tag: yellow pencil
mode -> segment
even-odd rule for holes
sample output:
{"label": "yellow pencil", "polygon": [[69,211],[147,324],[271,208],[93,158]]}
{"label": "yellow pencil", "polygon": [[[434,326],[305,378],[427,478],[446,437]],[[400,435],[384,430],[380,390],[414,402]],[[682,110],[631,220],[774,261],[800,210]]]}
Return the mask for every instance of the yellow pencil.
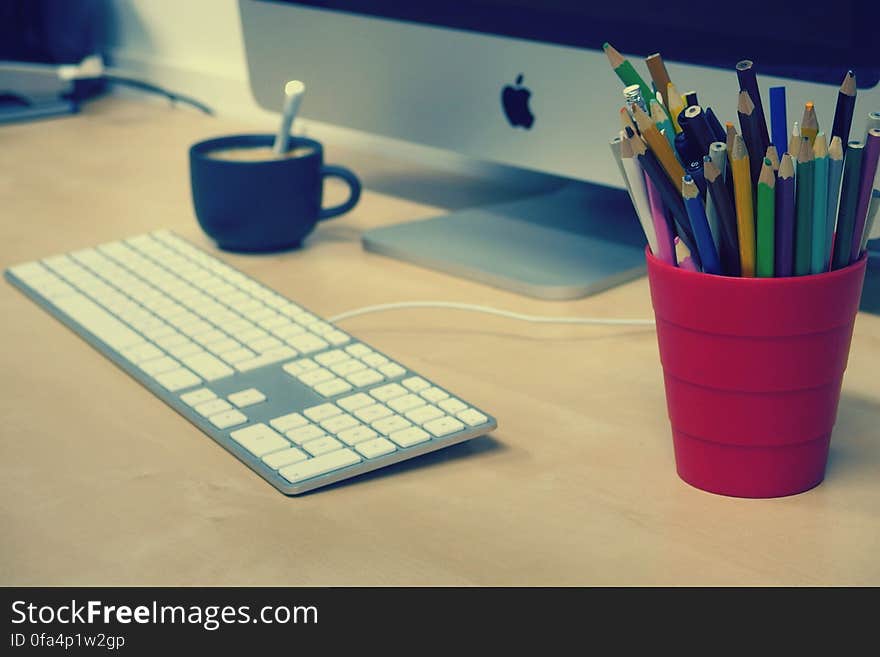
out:
{"label": "yellow pencil", "polygon": [[665,101],[667,109],[674,126],[676,133],[683,132],[678,122],[678,116],[685,108],[682,97],[678,92],[673,82],[669,82],[666,89]]}
{"label": "yellow pencil", "polygon": [[684,168],[680,164],[670,143],[659,131],[653,120],[638,106],[633,106],[633,112],[634,118],[641,134],[651,150],[657,157],[673,184],[679,189],[681,181],[685,174]]}
{"label": "yellow pencil", "polygon": [[741,272],[743,277],[755,277],[756,247],[752,187],[750,171],[749,155],[743,139],[739,134],[734,137],[734,146],[730,156],[733,180],[737,222],[737,229],[740,253]]}
{"label": "yellow pencil", "polygon": [[808,137],[811,148],[819,131],[818,121],[813,102],[806,102],[805,108],[800,126],[800,133],[802,137]]}

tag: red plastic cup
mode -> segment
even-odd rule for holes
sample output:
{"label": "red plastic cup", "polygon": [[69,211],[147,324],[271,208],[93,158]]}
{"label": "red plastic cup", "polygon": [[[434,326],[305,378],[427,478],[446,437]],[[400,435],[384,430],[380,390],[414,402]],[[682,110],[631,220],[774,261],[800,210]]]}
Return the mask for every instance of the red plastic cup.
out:
{"label": "red plastic cup", "polygon": [[781,278],[734,278],[690,272],[665,263],[646,252],[647,266],[678,474],[685,482],[709,492],[738,497],[763,498],[797,494],[818,485],[823,478],[866,267],[866,257],[843,269],[817,275]]}

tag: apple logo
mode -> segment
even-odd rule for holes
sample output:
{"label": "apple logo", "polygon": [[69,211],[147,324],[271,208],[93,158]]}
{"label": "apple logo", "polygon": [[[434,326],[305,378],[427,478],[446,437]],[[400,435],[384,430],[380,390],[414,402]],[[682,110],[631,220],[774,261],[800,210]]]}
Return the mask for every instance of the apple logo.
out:
{"label": "apple logo", "polygon": [[522,127],[527,130],[531,128],[534,122],[535,118],[528,105],[531,94],[529,89],[522,86],[523,74],[519,74],[514,85],[507,85],[502,89],[501,100],[503,110],[508,121],[513,127]]}

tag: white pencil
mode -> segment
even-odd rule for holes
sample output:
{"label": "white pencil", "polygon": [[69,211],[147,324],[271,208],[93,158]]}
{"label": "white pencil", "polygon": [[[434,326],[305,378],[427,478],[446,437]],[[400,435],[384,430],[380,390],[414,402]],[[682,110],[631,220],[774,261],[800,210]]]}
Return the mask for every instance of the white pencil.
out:
{"label": "white pencil", "polygon": [[293,80],[286,83],[284,90],[285,92],[285,99],[281,122],[273,146],[273,152],[279,155],[284,154],[288,148],[288,142],[290,130],[299,108],[305,91],[305,86],[301,81]]}
{"label": "white pencil", "polygon": [[[624,139],[621,144],[621,157],[634,207],[647,239],[652,254],[657,254],[657,239],[644,178],[644,174],[638,161],[635,157],[629,139]],[[632,138],[640,138],[636,136]]]}

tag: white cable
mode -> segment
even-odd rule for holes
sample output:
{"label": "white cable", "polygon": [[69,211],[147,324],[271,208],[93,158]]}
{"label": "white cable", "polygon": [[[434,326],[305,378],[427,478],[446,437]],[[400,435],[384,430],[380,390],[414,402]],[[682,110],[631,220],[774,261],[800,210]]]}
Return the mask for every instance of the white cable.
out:
{"label": "white cable", "polygon": [[527,315],[480,305],[453,302],[431,301],[414,301],[373,305],[341,313],[328,318],[329,322],[336,323],[346,319],[370,313],[393,310],[425,308],[439,308],[486,313],[512,319],[535,323],[580,324],[599,325],[622,325],[645,326],[654,325],[654,319],[628,319],[573,317],[555,317]]}

